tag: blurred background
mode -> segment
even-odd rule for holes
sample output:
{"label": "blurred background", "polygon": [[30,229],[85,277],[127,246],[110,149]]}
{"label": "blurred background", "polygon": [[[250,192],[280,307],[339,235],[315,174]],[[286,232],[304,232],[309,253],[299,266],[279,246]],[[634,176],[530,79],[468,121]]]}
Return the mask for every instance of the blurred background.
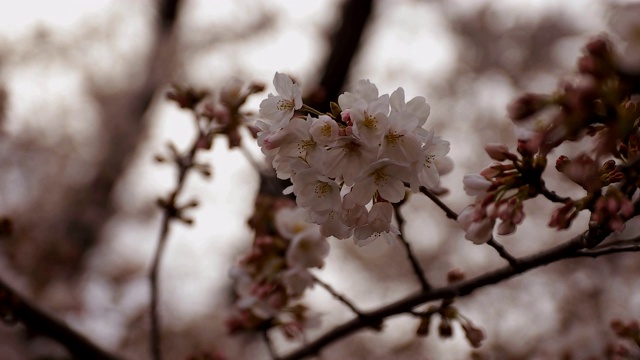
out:
{"label": "blurred background", "polygon": [[[376,0],[159,0],[58,0],[25,0],[2,4],[0,20],[0,215],[13,219],[13,235],[0,240],[0,277],[104,348],[127,359],[148,359],[148,269],[160,229],[160,212],[155,203],[175,186],[175,169],[153,161],[170,140],[184,149],[194,135],[189,114],[164,99],[171,82],[216,91],[232,78],[266,83],[267,91],[250,98],[243,110],[256,113],[260,102],[272,88],[271,81],[276,70],[294,77],[312,101],[326,103],[359,79],[368,78],[385,94],[403,86],[408,97],[425,96],[433,109],[426,126],[450,142],[455,169],[441,180],[451,191],[442,199],[458,212],[473,200],[462,193],[462,175],[478,171],[491,161],[480,149],[489,141],[515,146],[514,128],[506,117],[506,104],[523,91],[550,92],[570,73],[586,40],[605,31],[612,12],[633,3],[591,0]],[[416,319],[401,316],[390,319],[381,333],[363,331],[325,349],[323,359],[599,359],[614,336],[608,327],[611,318],[640,318],[639,266],[632,253],[601,258],[564,261],[482,290],[457,303],[463,314],[485,329],[488,338],[480,349],[471,349],[458,328],[452,339],[415,338]],[[253,232],[247,225],[261,177],[244,153],[220,140],[200,159],[212,163],[213,178],[189,177],[182,200],[199,199],[201,205],[192,211],[195,226],[173,225],[161,272],[161,308],[166,359],[182,359],[201,352],[218,352],[230,359],[267,359],[267,352],[258,335],[228,336],[223,322],[231,303],[232,286],[227,271],[250,246]],[[364,248],[333,239],[327,266],[316,274],[366,310],[395,301],[418,289],[403,249],[380,242]],[[406,233],[433,284],[445,285],[447,272],[458,267],[470,277],[504,264],[489,246],[476,246],[426,198],[417,194],[405,205]],[[583,231],[587,219],[581,216],[567,232],[557,233],[545,227],[553,206],[534,199],[526,209],[528,218],[515,235],[496,238],[515,255],[529,254]],[[63,348],[18,326],[0,326],[0,359],[67,359]],[[305,302],[322,315],[322,327],[308,331],[309,340],[352,317],[348,310],[317,286],[306,295]],[[550,172],[550,188],[570,196],[581,192]],[[275,336],[275,345],[281,354],[301,345]],[[260,161],[262,155],[248,133],[244,133],[247,152]],[[551,155],[571,154],[576,149],[560,148]]]}

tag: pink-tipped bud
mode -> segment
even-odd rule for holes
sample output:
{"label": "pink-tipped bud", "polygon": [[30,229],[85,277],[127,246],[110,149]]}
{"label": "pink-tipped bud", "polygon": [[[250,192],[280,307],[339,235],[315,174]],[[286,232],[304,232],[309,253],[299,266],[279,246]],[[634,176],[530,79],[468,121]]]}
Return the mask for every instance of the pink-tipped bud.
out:
{"label": "pink-tipped bud", "polygon": [[509,152],[508,148],[505,144],[497,143],[487,143],[484,148],[488,155],[494,160],[499,161],[503,161],[513,157],[514,155]]}

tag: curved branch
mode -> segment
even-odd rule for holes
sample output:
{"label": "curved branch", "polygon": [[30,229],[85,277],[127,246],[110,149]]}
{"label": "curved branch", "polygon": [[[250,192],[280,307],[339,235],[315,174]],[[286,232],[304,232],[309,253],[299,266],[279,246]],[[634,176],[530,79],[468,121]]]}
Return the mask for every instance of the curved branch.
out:
{"label": "curved branch", "polygon": [[47,337],[56,341],[64,346],[74,358],[81,359],[112,360],[117,360],[117,357],[108,353],[100,348],[85,337],[81,335],[59,320],[48,314],[27,300],[13,289],[4,281],[0,278],[0,314],[4,318],[11,318],[11,320],[22,323],[30,332]]}
{"label": "curved branch", "polygon": [[587,247],[588,244],[600,241],[610,234],[610,231],[603,230],[599,231],[588,231],[569,240],[559,245],[530,256],[520,258],[518,267],[507,266],[456,284],[414,294],[403,299],[370,312],[365,313],[360,317],[351,320],[326,333],[306,346],[280,359],[283,360],[296,360],[317,354],[326,346],[357,331],[367,327],[375,328],[386,318],[411,311],[415,307],[431,301],[465,296],[482,287],[501,282],[535,268],[550,264],[563,259],[574,257],[577,252]]}
{"label": "curved branch", "polygon": [[418,280],[424,292],[432,288],[426,277],[423,269],[416,257],[410,244],[403,235],[404,229],[405,217],[401,214],[400,207],[406,202],[406,198],[401,201],[397,203],[393,204],[394,210],[398,224],[398,227],[401,233],[397,236],[403,245],[407,254],[407,257]]}
{"label": "curved branch", "polygon": [[492,237],[487,243],[488,245],[492,247],[498,252],[499,256],[506,260],[512,267],[517,268],[519,265],[519,261],[512,255],[507,251],[503,245],[499,243]]}

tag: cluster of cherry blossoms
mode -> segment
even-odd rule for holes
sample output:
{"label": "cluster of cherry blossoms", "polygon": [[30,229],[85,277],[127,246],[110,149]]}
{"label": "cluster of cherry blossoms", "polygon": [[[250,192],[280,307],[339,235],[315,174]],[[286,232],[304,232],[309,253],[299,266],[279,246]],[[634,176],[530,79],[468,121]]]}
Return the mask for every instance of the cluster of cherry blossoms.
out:
{"label": "cluster of cherry blossoms", "polygon": [[[281,201],[280,204],[266,204],[267,210],[254,215],[254,228],[258,222],[268,222],[264,229],[275,227],[275,233],[267,234],[257,228],[252,251],[240,260],[239,265],[230,268],[230,276],[234,279],[236,299],[232,316],[227,321],[227,327],[231,331],[267,329],[277,325],[287,337],[295,337],[307,327],[315,325],[317,318],[309,315],[306,306],[293,302],[301,297],[305,290],[313,286],[315,279],[309,269],[323,267],[325,258],[329,251],[329,245],[325,237],[320,234],[318,226],[307,222],[303,215],[304,210]],[[266,215],[276,208],[274,217]]]}
{"label": "cluster of cherry blossoms", "polygon": [[392,241],[399,232],[392,224],[393,204],[404,199],[407,186],[416,193],[420,187],[436,187],[439,182],[439,173],[436,164],[449,152],[449,143],[423,128],[431,109],[423,97],[416,97],[405,103],[404,89],[399,88],[392,93],[379,96],[377,87],[368,80],[357,81],[354,93],[346,92],[339,97],[337,104],[331,103],[332,113],[322,113],[303,104],[299,87],[287,75],[276,73],[274,80],[277,95],[270,94],[260,105],[261,120],[255,125],[259,128],[258,143],[266,155],[272,156],[272,163],[279,178],[290,179],[293,185],[287,190],[294,193],[298,205],[308,211],[308,219],[319,225],[322,235],[345,239],[352,236],[357,245],[367,245],[380,236]]}
{"label": "cluster of cherry blossoms", "polygon": [[[584,49],[584,55],[578,60],[576,77],[561,82],[558,90],[552,94],[526,94],[513,102],[508,109],[509,116],[518,127],[518,155],[511,153],[504,144],[489,144],[484,148],[495,162],[480,173],[466,175],[463,180],[464,188],[468,195],[477,197],[475,202],[460,214],[458,221],[466,233],[466,238],[480,244],[490,240],[497,220],[501,220],[496,233],[503,235],[511,234],[524,219],[523,202],[539,195],[561,205],[551,216],[548,226],[566,230],[581,211],[589,210],[591,222],[612,231],[621,231],[626,221],[633,217],[636,211],[631,201],[640,183],[636,170],[640,159],[640,75],[640,64],[634,68],[624,61],[625,57],[616,52],[610,40],[600,36],[588,42]],[[594,137],[589,149],[571,158],[561,154],[555,161],[555,169],[585,191],[586,195],[578,199],[559,196],[546,188],[542,175],[552,152],[565,142],[581,141],[585,137]]]}

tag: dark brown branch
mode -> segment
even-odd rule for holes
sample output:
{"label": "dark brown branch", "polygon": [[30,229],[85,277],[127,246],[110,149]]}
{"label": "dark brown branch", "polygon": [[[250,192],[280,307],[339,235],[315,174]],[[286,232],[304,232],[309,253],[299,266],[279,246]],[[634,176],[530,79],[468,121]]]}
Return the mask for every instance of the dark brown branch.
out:
{"label": "dark brown branch", "polygon": [[357,308],[351,301],[347,300],[344,296],[340,294],[328,284],[322,281],[318,278],[314,276],[314,281],[322,287],[328,292],[336,299],[342,303],[354,312],[357,316],[361,316],[361,311],[357,309]]}
{"label": "dark brown branch", "polygon": [[[420,191],[432,200],[439,207],[444,211],[447,217],[457,222],[458,214],[451,209],[434,194],[425,187],[420,187]],[[518,260],[513,256],[500,244],[492,238],[486,243],[490,246],[494,248],[503,259],[507,260],[512,267],[518,267]]]}
{"label": "dark brown branch", "polygon": [[0,278],[0,314],[4,317],[9,317],[14,321],[22,323],[30,332],[47,337],[56,341],[65,347],[74,358],[79,359],[117,360],[117,357],[106,352],[93,343],[88,339],[75,331],[62,322],[56,319],[25,299]]}
{"label": "dark brown branch", "polygon": [[507,266],[450,286],[420,292],[388,305],[364,314],[341,325],[326,333],[304,347],[280,359],[283,360],[296,360],[317,354],[326,346],[355,332],[367,327],[375,327],[388,317],[409,312],[415,307],[431,301],[465,296],[480,288],[501,282],[535,268],[550,264],[560,260],[573,257],[579,250],[584,249],[588,244],[600,242],[611,232],[602,230],[591,232],[586,232],[554,247],[526,257],[520,258],[518,267]]}
{"label": "dark brown branch", "polygon": [[401,201],[397,203],[393,204],[400,233],[398,236],[399,239],[405,248],[407,255],[409,261],[415,274],[421,285],[424,291],[431,289],[431,286],[426,278],[424,271],[421,266],[414,254],[410,244],[403,236],[405,220],[403,215],[401,214],[400,207],[406,202],[406,198]]}
{"label": "dark brown branch", "polygon": [[495,239],[491,238],[487,243],[487,244],[495,249],[499,255],[501,257],[507,261],[512,267],[516,268],[520,265],[519,264],[518,260],[507,251],[504,247],[504,246],[497,242]]}
{"label": "dark brown branch", "polygon": [[320,96],[313,96],[304,102],[316,109],[323,111],[329,111],[329,101],[336,101],[343,87],[351,66],[354,57],[360,45],[362,35],[371,15],[373,6],[373,0],[351,0],[344,2],[341,14],[341,21],[338,27],[331,37],[329,46],[330,52],[322,70],[322,77],[318,85]]}
{"label": "dark brown branch", "polygon": [[453,220],[457,220],[458,214],[441,201],[438,197],[425,187],[420,187],[420,191],[436,204],[439,207],[444,211],[447,217]]}

